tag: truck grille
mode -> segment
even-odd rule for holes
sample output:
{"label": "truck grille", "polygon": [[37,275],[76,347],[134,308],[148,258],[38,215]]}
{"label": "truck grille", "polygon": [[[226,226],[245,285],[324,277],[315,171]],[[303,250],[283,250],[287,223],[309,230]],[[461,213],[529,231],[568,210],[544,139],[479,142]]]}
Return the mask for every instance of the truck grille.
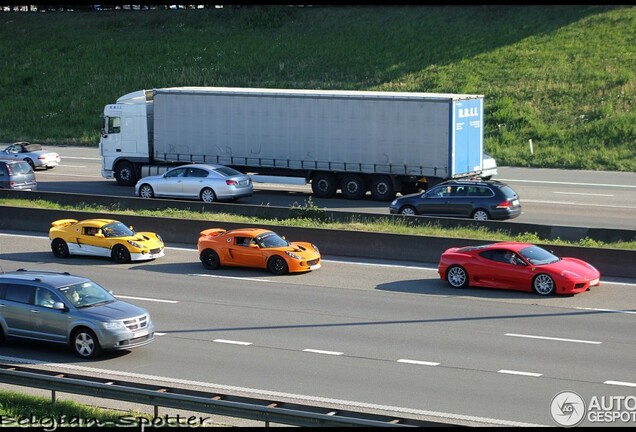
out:
{"label": "truck grille", "polygon": [[131,331],[137,331],[146,327],[147,327],[148,323],[148,315],[144,315],[142,316],[125,320],[123,320],[124,325]]}

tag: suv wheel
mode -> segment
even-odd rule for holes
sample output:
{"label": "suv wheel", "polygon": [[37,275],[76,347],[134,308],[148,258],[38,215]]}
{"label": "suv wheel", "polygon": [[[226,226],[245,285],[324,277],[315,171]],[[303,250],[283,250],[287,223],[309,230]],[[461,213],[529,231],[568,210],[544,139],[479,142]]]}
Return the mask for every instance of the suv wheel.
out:
{"label": "suv wheel", "polygon": [[94,358],[100,353],[101,349],[98,340],[93,331],[86,328],[80,328],[74,332],[71,341],[73,350],[75,354],[82,358]]}

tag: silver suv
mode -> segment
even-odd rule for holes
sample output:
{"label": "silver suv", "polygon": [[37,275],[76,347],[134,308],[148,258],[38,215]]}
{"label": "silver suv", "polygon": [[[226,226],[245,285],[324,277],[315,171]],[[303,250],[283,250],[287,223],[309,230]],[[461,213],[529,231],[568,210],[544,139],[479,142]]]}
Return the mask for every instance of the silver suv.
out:
{"label": "silver suv", "polygon": [[14,272],[0,273],[0,344],[8,337],[23,338],[68,344],[75,354],[83,358],[94,358],[103,350],[118,350],[135,348],[154,341],[154,325],[147,310],[117,299],[108,291],[90,279],[63,272],[35,271],[20,269]]}

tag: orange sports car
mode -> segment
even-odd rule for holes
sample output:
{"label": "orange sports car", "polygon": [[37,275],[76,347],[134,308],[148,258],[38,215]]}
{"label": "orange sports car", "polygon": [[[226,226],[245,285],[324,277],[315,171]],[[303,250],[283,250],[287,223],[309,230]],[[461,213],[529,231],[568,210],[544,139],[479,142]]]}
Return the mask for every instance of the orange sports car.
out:
{"label": "orange sports car", "polygon": [[200,232],[200,236],[197,244],[200,259],[206,269],[216,269],[222,266],[235,266],[259,268],[266,269],[277,276],[291,272],[305,272],[321,268],[319,249],[313,244],[305,242],[289,242],[283,237],[272,231],[259,228],[244,228],[228,230],[220,228],[212,228]]}

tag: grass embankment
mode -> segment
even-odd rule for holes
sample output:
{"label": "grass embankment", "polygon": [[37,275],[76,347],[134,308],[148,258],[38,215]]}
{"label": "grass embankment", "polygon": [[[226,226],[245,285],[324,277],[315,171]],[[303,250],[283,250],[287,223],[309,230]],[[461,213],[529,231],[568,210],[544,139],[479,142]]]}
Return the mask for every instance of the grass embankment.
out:
{"label": "grass embankment", "polygon": [[[576,6],[502,6],[292,7],[271,5],[260,7],[225,7],[221,9],[82,12],[0,13],[0,39],[9,41],[0,45],[0,86],[3,90],[0,108],[0,142],[24,140],[54,144],[97,145],[102,108],[124,94],[141,89],[170,86],[218,86],[473,93],[485,95],[485,148],[504,166],[636,171],[636,50],[632,47],[636,34],[636,7],[629,6],[580,5]],[[528,150],[532,139],[534,155]]]}
{"label": "grass embankment", "polygon": [[0,417],[2,421],[0,427],[20,428],[25,427],[37,427],[41,429],[53,431],[60,427],[94,427],[111,426],[128,422],[128,426],[134,426],[139,424],[137,418],[151,419],[148,414],[110,410],[93,407],[69,401],[57,401],[53,403],[50,398],[31,396],[9,391],[0,390]]}
{"label": "grass embankment", "polygon": [[293,205],[293,216],[285,219],[270,219],[253,216],[246,216],[216,212],[200,212],[176,209],[156,210],[139,210],[121,209],[116,205],[111,207],[91,205],[80,203],[70,206],[39,200],[0,199],[0,205],[7,205],[17,207],[24,207],[79,211],[102,212],[130,215],[200,220],[208,220],[218,222],[230,222],[246,224],[271,225],[376,232],[469,239],[489,241],[521,241],[545,244],[636,250],[636,241],[626,242],[606,243],[588,238],[573,242],[558,239],[542,239],[535,233],[528,233],[513,235],[507,230],[492,231],[485,227],[473,228],[444,228],[435,223],[427,224],[412,223],[408,218],[388,218],[379,220],[367,220],[362,216],[358,216],[347,222],[338,222],[329,220],[326,211],[314,205],[310,197],[303,205]]}

